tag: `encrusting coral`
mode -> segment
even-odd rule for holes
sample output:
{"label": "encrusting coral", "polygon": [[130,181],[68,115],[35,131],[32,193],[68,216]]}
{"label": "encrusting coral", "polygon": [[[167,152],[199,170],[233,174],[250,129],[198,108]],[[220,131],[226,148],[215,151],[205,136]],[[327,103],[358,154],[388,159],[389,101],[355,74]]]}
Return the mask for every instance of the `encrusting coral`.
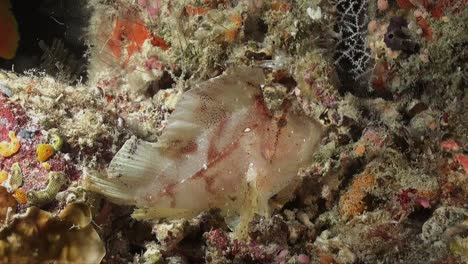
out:
{"label": "encrusting coral", "polygon": [[79,203],[73,203],[68,205],[56,216],[51,214],[36,207],[30,207],[24,214],[15,216],[8,225],[4,225],[0,231],[0,262],[5,263],[42,263],[47,262],[70,263],[99,263],[105,255],[105,250],[104,245],[91,223],[91,211],[87,205]]}
{"label": "encrusting coral", "polygon": [[28,203],[34,205],[38,206],[46,204],[54,201],[57,194],[66,182],[66,177],[64,173],[58,172],[50,172],[48,178],[48,182],[47,186],[43,189],[35,191],[29,191],[27,194]]}
{"label": "encrusting coral", "polygon": [[16,211],[17,202],[13,196],[9,193],[5,187],[1,186],[0,187],[0,224],[4,224],[7,217],[10,213],[10,215]]}

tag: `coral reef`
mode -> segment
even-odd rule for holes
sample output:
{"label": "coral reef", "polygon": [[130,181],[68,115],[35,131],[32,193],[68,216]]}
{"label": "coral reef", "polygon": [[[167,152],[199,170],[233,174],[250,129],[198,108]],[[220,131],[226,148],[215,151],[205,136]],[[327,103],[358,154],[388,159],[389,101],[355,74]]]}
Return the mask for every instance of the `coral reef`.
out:
{"label": "coral reef", "polygon": [[[466,0],[423,1],[419,0],[180,0],[87,0],[90,16],[83,37],[87,44],[87,76],[80,77],[82,58],[73,59],[65,41],[43,42],[43,70],[21,73],[0,69],[0,262],[68,261],[78,263],[187,263],[464,263],[468,261],[467,223],[468,215],[468,121],[467,117],[468,59],[468,10]],[[239,152],[225,151],[239,134]],[[320,139],[316,127],[323,128]]]}
{"label": "coral reef", "polygon": [[24,214],[15,216],[8,225],[0,230],[0,258],[3,263],[36,263],[51,262],[88,263],[99,263],[105,255],[105,248],[97,233],[91,224],[91,212],[87,205],[83,204],[75,204],[71,203],[61,211],[58,216],[52,216],[51,214],[36,207],[30,207]]}

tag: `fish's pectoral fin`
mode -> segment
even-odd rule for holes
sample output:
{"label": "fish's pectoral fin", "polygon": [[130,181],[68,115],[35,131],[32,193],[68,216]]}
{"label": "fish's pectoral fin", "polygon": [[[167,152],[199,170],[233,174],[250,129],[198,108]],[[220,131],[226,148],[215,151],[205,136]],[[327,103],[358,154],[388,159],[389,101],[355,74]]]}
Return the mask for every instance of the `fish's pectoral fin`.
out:
{"label": "fish's pectoral fin", "polygon": [[256,172],[253,173],[252,179],[245,184],[244,193],[243,195],[244,199],[243,206],[239,208],[239,219],[237,224],[234,229],[234,237],[240,239],[244,239],[248,237],[248,232],[249,226],[252,221],[256,215],[267,218],[271,216],[271,212],[269,202],[269,197],[259,192],[259,187],[258,185]]}
{"label": "fish's pectoral fin", "polygon": [[[88,189],[105,195],[120,204],[139,205],[146,204],[140,199],[142,194],[146,192],[147,188],[152,185],[153,181],[162,176],[167,168],[171,166],[172,162],[161,155],[160,150],[155,144],[138,139],[133,136],[125,142],[123,146],[117,153],[109,165],[107,172],[107,177],[98,173],[91,173],[86,176],[85,183]],[[159,185],[153,188],[154,192],[158,192]]]}
{"label": "fish's pectoral fin", "polygon": [[121,182],[117,179],[108,178],[97,171],[84,171],[84,177],[83,184],[86,190],[98,193],[104,195],[111,201],[117,204],[128,205],[135,204],[137,199],[135,199],[138,189],[139,188],[133,188],[129,185]]}
{"label": "fish's pectoral fin", "polygon": [[117,153],[109,165],[107,172],[110,178],[118,178],[125,183],[133,183],[148,184],[159,172],[163,171],[168,164],[161,156],[158,147],[153,143],[147,142],[139,139],[134,136],[127,140],[121,149]]}

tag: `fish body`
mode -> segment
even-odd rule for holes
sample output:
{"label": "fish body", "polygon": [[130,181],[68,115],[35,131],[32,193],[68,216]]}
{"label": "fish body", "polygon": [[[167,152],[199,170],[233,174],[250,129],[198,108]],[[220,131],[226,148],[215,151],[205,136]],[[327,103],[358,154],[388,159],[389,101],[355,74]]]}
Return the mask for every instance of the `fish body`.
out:
{"label": "fish body", "polygon": [[134,137],[128,140],[114,158],[108,168],[108,178],[88,176],[88,187],[105,195],[117,202],[135,205],[139,208],[134,214],[135,218],[189,217],[211,208],[220,208],[228,214],[238,214],[250,217],[255,213],[268,216],[268,200],[295,180],[299,169],[309,164],[316,149],[322,131],[321,124],[294,110],[286,102],[281,115],[274,115],[266,108],[260,86],[266,82],[262,69],[239,67],[228,70],[221,76],[201,84],[185,93],[179,101],[173,114],[169,117],[168,124],[158,142],[154,143],[145,142]]}
{"label": "fish body", "polygon": [[16,20],[11,10],[11,5],[9,0],[0,0],[0,57],[6,59],[11,59],[15,57],[16,51],[18,47],[19,38],[18,27]]}

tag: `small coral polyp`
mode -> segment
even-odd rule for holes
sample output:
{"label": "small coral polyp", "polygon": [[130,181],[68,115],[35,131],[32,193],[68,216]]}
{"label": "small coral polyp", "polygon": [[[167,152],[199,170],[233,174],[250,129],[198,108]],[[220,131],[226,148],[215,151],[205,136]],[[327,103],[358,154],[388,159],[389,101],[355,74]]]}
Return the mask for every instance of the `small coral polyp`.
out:
{"label": "small coral polyp", "polygon": [[10,191],[14,191],[16,190],[23,185],[23,173],[19,163],[15,163],[11,166],[7,184],[8,188]]}
{"label": "small coral polyp", "polygon": [[8,172],[3,170],[1,171],[0,172],[0,184],[1,184],[7,180],[8,178]]}
{"label": "small coral polyp", "polygon": [[39,144],[36,150],[37,156],[38,161],[43,162],[47,161],[50,158],[54,155],[55,151],[54,147],[52,145],[48,144]]}
{"label": "small coral polyp", "polygon": [[15,190],[12,196],[13,196],[18,203],[19,204],[24,205],[28,203],[27,195],[26,191],[20,188],[20,189]]}

